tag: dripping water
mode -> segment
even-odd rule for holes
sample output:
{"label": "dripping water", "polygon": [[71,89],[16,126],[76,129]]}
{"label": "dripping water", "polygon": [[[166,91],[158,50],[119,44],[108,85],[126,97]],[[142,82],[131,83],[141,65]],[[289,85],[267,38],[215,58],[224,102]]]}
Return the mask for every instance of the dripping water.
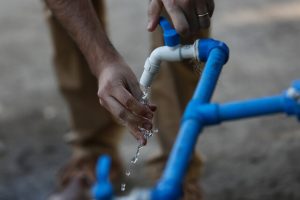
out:
{"label": "dripping water", "polygon": [[[138,161],[140,153],[140,150],[145,146],[142,144],[138,144],[137,148],[136,149],[135,155],[131,158],[128,169],[125,172],[126,177],[129,177],[132,173],[132,168]],[[141,87],[143,94],[142,98],[141,99],[141,103],[148,105],[150,100],[150,86],[149,88]],[[147,140],[153,136],[153,134],[157,133],[158,131],[157,129],[147,130],[141,127],[138,127],[140,131],[143,135],[143,137]],[[121,190],[123,193],[126,189],[126,183],[122,183],[121,186]]]}

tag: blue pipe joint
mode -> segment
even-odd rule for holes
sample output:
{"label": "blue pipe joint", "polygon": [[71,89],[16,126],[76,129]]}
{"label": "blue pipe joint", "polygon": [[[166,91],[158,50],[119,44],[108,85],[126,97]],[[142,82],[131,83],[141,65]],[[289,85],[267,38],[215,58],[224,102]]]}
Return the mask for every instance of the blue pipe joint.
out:
{"label": "blue pipe joint", "polygon": [[291,86],[288,90],[284,92],[284,94],[286,97],[284,100],[285,109],[288,116],[289,115],[296,115],[296,116],[299,122],[300,120],[300,80],[296,80],[292,82]]}
{"label": "blue pipe joint", "polygon": [[215,103],[203,104],[200,103],[199,100],[195,99],[192,99],[188,104],[185,111],[181,121],[181,123],[185,123],[183,122],[187,120],[193,119],[204,125],[216,125],[221,123],[221,121],[219,111],[219,105]]}
{"label": "blue pipe joint", "polygon": [[177,189],[182,187],[175,186],[173,182],[169,183],[171,184],[160,184],[160,183],[152,190],[151,195],[151,200],[176,200],[180,199],[183,195],[183,193],[182,189]]}
{"label": "blue pipe joint", "polygon": [[216,48],[220,49],[224,54],[225,56],[225,60],[224,64],[226,64],[229,58],[229,49],[227,45],[223,42],[209,38],[207,39],[199,39],[197,43],[198,59],[198,60],[202,62],[206,62],[210,54],[211,50],[215,49]]}
{"label": "blue pipe joint", "polygon": [[173,29],[171,25],[164,17],[160,17],[159,23],[163,31],[163,35],[165,44],[167,46],[172,47],[176,46],[180,44],[180,37],[179,35],[174,28]]}
{"label": "blue pipe joint", "polygon": [[111,158],[107,155],[101,155],[103,156],[99,157],[96,167],[96,177],[97,179],[95,184],[92,188],[91,193],[92,193],[92,197],[96,200],[112,200],[113,198],[113,187],[109,180],[110,169],[111,163]]}

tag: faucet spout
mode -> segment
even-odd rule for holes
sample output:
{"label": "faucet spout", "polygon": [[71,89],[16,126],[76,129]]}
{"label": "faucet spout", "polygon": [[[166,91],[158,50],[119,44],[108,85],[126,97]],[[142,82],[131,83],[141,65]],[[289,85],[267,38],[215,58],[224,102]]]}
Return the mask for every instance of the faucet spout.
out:
{"label": "faucet spout", "polygon": [[140,84],[145,87],[150,87],[153,80],[155,76],[158,72],[160,68],[160,65],[162,61],[166,61],[170,62],[181,61],[187,59],[197,59],[197,51],[196,46],[195,44],[189,45],[179,45],[172,47],[168,46],[164,46],[156,48],[150,55],[146,60],[143,73],[140,79]]}

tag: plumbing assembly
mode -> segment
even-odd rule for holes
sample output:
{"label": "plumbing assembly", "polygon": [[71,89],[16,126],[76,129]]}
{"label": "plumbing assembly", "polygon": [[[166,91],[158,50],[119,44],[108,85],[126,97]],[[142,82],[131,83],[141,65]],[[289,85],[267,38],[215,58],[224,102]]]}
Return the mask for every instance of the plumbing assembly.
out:
{"label": "plumbing assembly", "polygon": [[165,46],[156,48],[146,60],[143,73],[140,80],[140,84],[146,88],[150,86],[155,76],[159,71],[161,61],[180,61],[186,59],[194,59],[206,63],[192,98],[188,104],[183,115],[179,132],[165,168],[163,174],[157,184],[151,189],[145,191],[134,197],[128,198],[113,198],[113,190],[109,180],[110,157],[106,156],[102,156],[99,160],[96,173],[97,181],[93,188],[92,193],[93,197],[97,200],[125,199],[144,200],[178,200],[182,195],[182,183],[190,160],[193,152],[196,145],[197,139],[205,126],[216,125],[226,121],[281,113],[285,113],[289,116],[296,116],[300,121],[300,80],[293,81],[289,89],[277,95],[246,100],[230,102],[221,104],[214,103],[210,103],[211,98],[215,89],[221,70],[228,60],[229,56],[229,49],[225,43],[212,39],[204,39],[196,40],[193,45],[180,45],[179,36],[165,18],[160,18],[160,24],[164,32],[164,36]]}

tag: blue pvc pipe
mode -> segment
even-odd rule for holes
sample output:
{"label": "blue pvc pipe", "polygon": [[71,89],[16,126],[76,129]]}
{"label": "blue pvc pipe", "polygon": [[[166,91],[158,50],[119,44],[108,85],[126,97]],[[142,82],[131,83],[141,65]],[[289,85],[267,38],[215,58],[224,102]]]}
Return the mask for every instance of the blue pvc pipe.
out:
{"label": "blue pvc pipe", "polygon": [[300,106],[294,99],[287,97],[286,93],[274,96],[227,103],[219,105],[217,104],[201,104],[199,98],[192,100],[186,109],[181,127],[164,172],[162,177],[152,193],[152,199],[159,200],[167,199],[174,200],[179,199],[182,194],[182,182],[184,179],[185,173],[194,150],[198,136],[202,129],[207,125],[217,124],[224,121],[239,119],[285,112],[291,115],[297,115]]}
{"label": "blue pvc pipe", "polygon": [[214,125],[218,124],[224,121],[235,120],[239,119],[269,115],[279,113],[285,113],[288,115],[294,115],[300,119],[300,103],[298,103],[296,99],[289,97],[286,92],[282,93],[283,94],[272,96],[259,98],[247,100],[231,102],[222,104],[211,103],[209,104],[199,104],[199,101],[196,99],[191,101],[188,105],[185,113],[182,120],[183,122],[187,120],[194,119],[203,123],[203,126]]}
{"label": "blue pvc pipe", "polygon": [[171,200],[175,200],[179,198],[182,194],[182,182],[184,179],[185,173],[192,155],[197,141],[198,135],[202,128],[202,124],[197,121],[192,119],[193,120],[188,120],[180,127],[179,134],[173,147],[172,152],[169,158],[164,172],[162,177],[156,187],[152,192],[152,199],[159,200],[164,200],[168,199]]}
{"label": "blue pvc pipe", "polygon": [[[155,188],[153,190],[151,196],[152,200],[175,200],[180,198],[182,194],[182,182],[191,158],[192,154],[193,154],[198,136],[202,129],[202,123],[198,119],[192,118],[184,121],[181,125],[178,136],[172,149],[171,154],[168,161],[162,177]],[[208,57],[200,80],[198,84],[194,93],[193,99],[197,99],[200,104],[208,103],[211,98],[223,66],[226,62],[228,58],[228,48],[229,47],[225,46],[227,48],[224,52],[224,46],[218,46],[221,43],[214,40],[205,40],[206,44],[211,44]],[[216,48],[212,48],[213,44],[217,44]],[[193,111],[187,110],[184,112],[195,112]],[[207,51],[204,49],[205,53]]]}
{"label": "blue pvc pipe", "polygon": [[218,48],[213,48],[215,49],[212,49],[207,60],[206,64],[202,73],[201,78],[198,83],[196,89],[194,93],[193,98],[199,100],[199,104],[208,103],[211,99],[217,83],[220,74],[223,66],[226,62],[227,56],[228,55],[224,54],[223,50]]}
{"label": "blue pvc pipe", "polygon": [[113,196],[113,187],[109,180],[110,169],[111,163],[111,158],[107,155],[103,155],[99,157],[96,167],[96,175],[97,181],[92,188],[92,190],[91,192],[94,199],[99,200],[112,200]]}
{"label": "blue pvc pipe", "polygon": [[219,105],[218,113],[220,121],[225,121],[239,119],[259,116],[264,115],[268,115],[277,113],[281,113],[285,112],[284,99],[285,99],[284,95],[278,95],[276,96],[266,97],[255,99],[254,99],[243,101],[232,102]]}

